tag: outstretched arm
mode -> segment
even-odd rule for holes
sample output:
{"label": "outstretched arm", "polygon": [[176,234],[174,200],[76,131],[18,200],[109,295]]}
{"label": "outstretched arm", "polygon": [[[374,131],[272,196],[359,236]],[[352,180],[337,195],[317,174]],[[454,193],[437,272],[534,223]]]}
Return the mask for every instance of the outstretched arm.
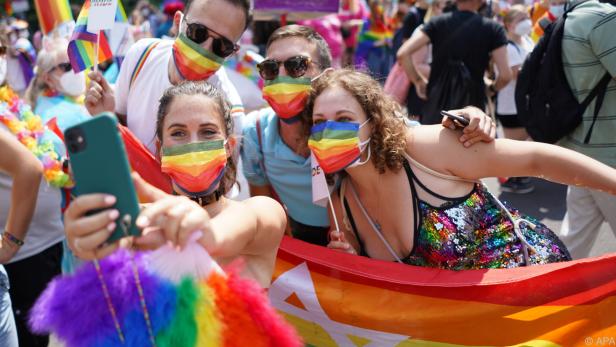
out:
{"label": "outstretched arm", "polygon": [[[41,164],[35,156],[13,136],[6,132],[0,130],[0,148],[2,148],[2,155],[0,155],[0,171],[6,172],[13,178],[13,182],[9,212],[6,225],[4,227],[4,232],[10,232],[13,236],[22,241],[24,240],[34,212],[36,204],[43,169]],[[17,252],[19,248],[16,244],[3,238],[0,249],[0,263],[8,262]]]}
{"label": "outstretched arm", "polygon": [[[589,157],[558,146],[534,142],[498,139],[490,143],[481,142],[474,145],[470,150],[463,147],[458,141],[455,134],[438,126],[423,126],[410,130],[407,145],[407,151],[415,158],[429,167],[438,171],[469,179],[477,179],[487,177],[510,176],[531,176],[538,177],[564,184],[582,186],[616,195],[616,170]],[[440,153],[436,157],[433,153]]]}

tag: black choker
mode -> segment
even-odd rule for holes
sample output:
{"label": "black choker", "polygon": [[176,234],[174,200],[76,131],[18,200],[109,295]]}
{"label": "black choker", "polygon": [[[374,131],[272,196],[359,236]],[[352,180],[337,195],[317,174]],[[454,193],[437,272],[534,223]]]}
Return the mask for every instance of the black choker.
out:
{"label": "black choker", "polygon": [[220,199],[221,195],[219,191],[215,191],[215,192],[205,196],[189,196],[190,199],[196,202],[202,206],[204,206],[208,205],[213,202],[217,201]]}

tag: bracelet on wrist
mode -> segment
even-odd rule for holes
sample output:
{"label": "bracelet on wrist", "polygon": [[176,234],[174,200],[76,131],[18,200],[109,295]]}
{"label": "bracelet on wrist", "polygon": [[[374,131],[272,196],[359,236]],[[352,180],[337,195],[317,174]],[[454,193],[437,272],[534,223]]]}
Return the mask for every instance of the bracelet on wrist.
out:
{"label": "bracelet on wrist", "polygon": [[16,245],[20,247],[24,245],[24,241],[16,237],[12,234],[6,230],[2,233],[2,237],[6,239]]}

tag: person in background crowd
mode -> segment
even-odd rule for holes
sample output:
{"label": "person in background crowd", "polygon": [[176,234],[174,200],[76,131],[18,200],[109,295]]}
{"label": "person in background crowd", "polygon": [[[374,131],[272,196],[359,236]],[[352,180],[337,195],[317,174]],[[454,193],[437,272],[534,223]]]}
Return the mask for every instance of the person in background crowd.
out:
{"label": "person in background crowd", "polygon": [[[61,272],[62,242],[64,235],[61,219],[61,197],[60,190],[49,186],[42,174],[43,169],[39,160],[23,145],[16,141],[6,140],[7,135],[13,138],[12,130],[0,121],[0,132],[2,153],[0,157],[0,224],[4,229],[2,236],[1,259],[9,279],[10,287],[9,292],[20,346],[48,346],[49,336],[30,333],[28,323],[29,310],[50,281]],[[0,73],[2,78],[0,92],[0,102],[11,102],[17,95],[4,83],[5,77]],[[8,39],[0,36],[0,53],[6,53]],[[10,329],[11,322],[6,320],[7,315],[0,315],[0,325]],[[0,269],[0,292],[8,288]],[[0,66],[6,66],[5,55],[0,56]],[[0,331],[0,344],[5,341],[2,336],[6,331]],[[9,332],[7,336],[9,346],[13,343]],[[0,311],[6,312],[7,308],[3,306]],[[8,302],[3,298],[3,305]]]}
{"label": "person in background crowd", "polygon": [[[419,73],[429,79],[432,59],[432,45],[428,44],[417,51],[411,56]],[[407,113],[411,116],[421,119],[422,112],[426,102],[418,96],[415,88],[409,88],[406,103],[407,109]],[[443,0],[433,0],[422,17],[420,22],[413,31],[421,30],[424,23],[429,21],[432,18],[441,15],[446,2]],[[411,20],[407,22],[405,19],[405,25],[413,26],[415,22]],[[406,36],[406,30],[403,35]],[[417,7],[417,11],[421,10]],[[422,12],[418,12],[420,16]]]}
{"label": "person in background crowd", "polygon": [[144,38],[148,38],[152,37],[150,26],[150,22],[145,19],[142,14],[139,10],[136,9],[131,13],[129,21],[130,25],[131,25],[129,29],[132,36],[135,41],[138,41]]}
{"label": "person in background crowd", "polygon": [[[503,27],[494,21],[484,18],[477,13],[483,0],[456,0],[458,11],[432,18],[422,29],[405,42],[398,52],[397,57],[415,88],[419,97],[428,101],[422,113],[421,123],[434,124],[439,122],[441,118],[440,113],[441,109],[458,108],[470,105],[483,109],[486,103],[486,85],[483,78],[491,57],[501,72],[496,81],[490,83],[487,88],[493,92],[500,90],[512,79],[507,60],[507,38]],[[411,55],[431,42],[433,59],[429,79],[418,73]]]}
{"label": "person in background crowd", "polygon": [[565,9],[566,0],[549,0],[549,9],[534,23],[532,32],[531,33],[531,38],[536,44],[543,35],[545,29],[549,24],[553,22],[564,13]]}
{"label": "person in background crowd", "polygon": [[[32,107],[35,114],[39,115],[45,124],[54,118],[59,130],[63,131],[67,128],[90,118],[90,115],[84,105],[84,99],[86,88],[85,72],[74,73],[71,67],[67,53],[68,41],[62,38],[56,38],[46,37],[43,43],[43,49],[39,52],[36,63],[37,74],[28,88],[25,98]],[[62,265],[63,273],[72,273],[78,264],[65,243]],[[62,141],[53,134],[51,140],[54,144],[56,152],[61,156],[66,156],[66,150]],[[69,204],[70,189],[63,189],[62,198],[62,211]]]}
{"label": "person in background crowd", "polygon": [[[507,47],[508,61],[513,77],[512,81],[497,93],[496,112],[496,116],[502,125],[505,138],[522,141],[527,140],[529,136],[524,127],[520,122],[517,116],[517,111],[515,103],[515,91],[517,76],[528,54],[532,51],[534,44],[529,35],[532,28],[532,23],[524,6],[520,5],[514,5],[505,12],[503,20],[505,28],[507,32],[508,43]],[[534,188],[529,177],[511,177],[501,183],[501,191],[516,193],[527,193],[532,191]]]}
{"label": "person in background crowd", "polygon": [[[196,231],[200,234],[197,241],[220,265],[224,266],[241,257],[244,262],[242,275],[255,280],[266,289],[269,285],[272,277],[276,255],[285,227],[285,217],[283,208],[271,198],[255,197],[239,202],[226,199],[225,195],[235,183],[236,164],[232,154],[239,140],[233,135],[233,122],[231,116],[231,107],[221,91],[206,83],[188,81],[169,88],[161,98],[157,117],[156,136],[161,148],[160,153],[162,170],[172,178],[175,195],[166,194],[151,186],[137,176],[134,180],[138,194],[151,203],[142,210],[136,222],[137,226],[143,230],[143,236],[134,239],[133,246],[142,249],[155,249],[169,242],[183,248]],[[107,210],[114,203],[114,197],[101,194],[90,194],[77,197],[65,213],[66,231],[71,247],[81,259],[99,259],[109,254],[118,247],[118,243],[102,246],[115,226],[119,214],[117,210]],[[212,178],[207,180],[191,178],[184,173],[185,166],[179,164],[177,158],[189,154],[197,154],[215,153],[211,162],[201,163],[202,172],[197,176]],[[195,202],[193,196],[202,190],[207,192]],[[107,209],[91,216],[85,216],[88,211]]]}
{"label": "person in background crowd", "polygon": [[342,63],[342,58],[344,49],[344,45],[341,28],[341,20],[337,14],[332,14],[315,19],[299,21],[297,24],[310,27],[316,32],[321,35],[328,45],[332,58],[332,68],[340,68]]}
{"label": "person in background crowd", "polygon": [[36,53],[33,46],[29,40],[28,23],[22,20],[15,20],[6,27],[9,42],[7,59],[8,65],[8,70],[7,81],[11,88],[21,96],[25,93],[26,89],[34,75],[33,69],[36,58]]}
{"label": "person in background crowd", "polygon": [[166,20],[160,25],[156,34],[156,38],[173,37],[177,36],[177,31],[171,30],[174,28],[173,23],[173,19],[177,11],[184,12],[184,3],[179,0],[166,0],[163,6],[163,13],[165,16]]}
{"label": "person in background crowd", "polygon": [[417,27],[424,23],[424,18],[433,2],[433,0],[417,0],[410,8],[404,17],[402,22],[402,26],[397,30],[394,36],[394,42],[393,49],[396,54],[402,44],[402,43],[410,38]]}
{"label": "person in background crowd", "polygon": [[548,0],[541,0],[536,2],[535,2],[529,6],[528,7],[529,15],[531,19],[531,21],[533,25],[533,27],[542,16],[547,12],[548,12],[550,5],[550,1]]}
{"label": "person in background crowd", "polygon": [[378,79],[384,81],[393,63],[393,55],[392,48],[393,32],[388,19],[385,14],[385,9],[379,0],[369,0],[370,16],[365,20],[358,37],[358,43],[355,55],[355,66],[366,68]]}
{"label": "person in background crowd", "polygon": [[[241,119],[244,114],[241,100],[236,90],[228,79],[224,69],[220,69],[224,60],[239,49],[237,42],[250,21],[249,4],[248,0],[193,0],[186,3],[186,14],[177,11],[174,18],[174,25],[180,34],[175,40],[142,40],[133,45],[124,59],[114,91],[100,73],[90,73],[91,84],[86,97],[86,106],[92,115],[106,111],[115,112],[122,123],[126,125],[152,153],[156,153],[155,130],[157,104],[166,89],[184,80],[207,81],[224,92],[233,105],[232,114],[235,121],[235,134],[241,132]],[[224,12],[229,16],[219,16]]]}
{"label": "person in background crowd", "polygon": [[343,230],[333,230],[330,247],[382,260],[452,270],[506,268],[571,260],[566,248],[554,233],[534,219],[521,215],[519,211],[506,207],[487,191],[479,179],[503,175],[528,176],[542,176],[554,181],[584,186],[616,195],[616,170],[591,158],[557,146],[534,142],[497,139],[491,143],[480,143],[469,151],[458,142],[456,133],[437,126],[407,126],[395,101],[385,95],[380,85],[366,74],[348,70],[339,70],[325,75],[314,83],[311,97],[312,127],[309,145],[325,174],[341,173],[339,187],[331,196],[337,224]]}
{"label": "person in background crowd", "polygon": [[159,25],[164,21],[164,17],[162,13],[160,13],[159,9],[154,6],[149,0],[140,0],[134,8],[139,11],[144,21],[150,23],[148,24],[149,30],[149,37],[155,37],[155,35],[158,31]]}
{"label": "person in background crowd", "polygon": [[342,67],[351,66],[353,63],[355,52],[357,45],[358,34],[362,25],[363,25],[364,19],[369,17],[368,9],[365,6],[363,1],[359,0],[342,0],[341,9],[339,13],[339,17],[342,22],[342,26],[341,31],[345,46],[345,49],[342,60]]}
{"label": "person in background crowd", "polygon": [[[568,16],[565,23],[562,50],[564,71],[573,93],[580,103],[608,72],[611,78],[595,123],[593,119],[596,99],[587,107],[583,117],[583,122],[574,131],[559,142],[560,145],[591,157],[616,169],[616,118],[614,114],[616,107],[616,26],[616,1],[603,1],[591,0],[578,5]],[[567,212],[563,221],[560,236],[569,248],[573,257],[577,259],[591,256],[590,252],[598,236],[603,222],[607,222],[616,236],[616,196],[584,188],[576,184],[568,186],[567,197]],[[589,143],[585,143],[585,138],[592,127],[592,131]],[[616,244],[606,249],[612,252],[616,251]]]}
{"label": "person in background crowd", "polygon": [[[21,241],[25,239],[34,213],[43,172],[42,165],[35,156],[1,125],[0,127],[0,147],[2,151],[0,158],[0,201],[3,201],[0,210],[6,217],[0,217],[3,221],[0,250],[0,345],[8,347],[18,347],[18,336],[9,289],[9,278],[3,264],[11,261],[19,251],[21,246]],[[11,88],[6,86],[7,68],[6,54],[8,40],[0,35],[0,88]]]}

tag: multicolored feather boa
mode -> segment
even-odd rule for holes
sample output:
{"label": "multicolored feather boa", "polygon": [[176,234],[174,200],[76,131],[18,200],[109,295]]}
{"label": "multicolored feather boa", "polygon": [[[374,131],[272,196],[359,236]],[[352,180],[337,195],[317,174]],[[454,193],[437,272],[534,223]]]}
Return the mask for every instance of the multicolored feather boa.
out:
{"label": "multicolored feather boa", "polygon": [[52,187],[63,188],[72,187],[73,183],[69,175],[64,172],[62,163],[63,159],[56,151],[53,144],[50,140],[43,140],[44,131],[53,131],[50,129],[46,129],[41,117],[33,113],[31,107],[22,100],[7,86],[0,88],[0,122],[7,126],[10,132],[14,134],[20,142],[26,146],[43,164],[44,174],[45,179]]}
{"label": "multicolored feather boa", "polygon": [[[224,274],[200,245],[194,243],[179,252],[170,246],[148,253],[121,250],[99,262],[100,270],[98,274],[94,264],[86,264],[72,276],[59,277],[53,280],[32,309],[30,320],[33,331],[53,333],[65,342],[67,347],[130,346],[180,346],[184,347],[201,346],[302,346],[301,342],[296,333],[271,307],[263,289],[254,281],[241,278],[235,268]],[[106,301],[103,287],[98,277],[101,272],[104,279],[110,300]],[[140,285],[136,285],[133,272],[136,265]],[[117,317],[121,334],[115,326],[113,316]],[[151,342],[149,331],[153,332],[155,343]],[[140,300],[145,298],[145,313]],[[110,301],[114,312],[108,308]]]}

